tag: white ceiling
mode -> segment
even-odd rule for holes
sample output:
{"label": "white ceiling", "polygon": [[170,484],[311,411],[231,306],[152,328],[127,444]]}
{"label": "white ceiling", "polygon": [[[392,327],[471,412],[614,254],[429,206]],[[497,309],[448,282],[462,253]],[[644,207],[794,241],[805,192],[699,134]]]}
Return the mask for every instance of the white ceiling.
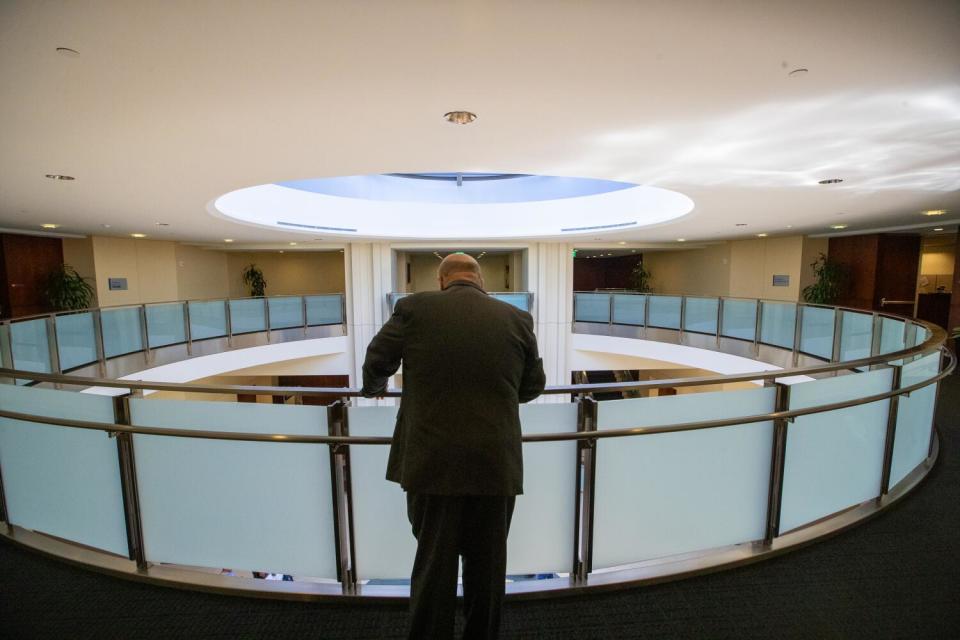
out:
{"label": "white ceiling", "polygon": [[[320,2],[155,0],[151,1],[49,2],[2,0],[0,9],[0,227],[30,229],[51,221],[65,232],[106,234],[147,233],[149,237],[208,242],[231,238],[244,243],[304,240],[297,232],[250,227],[210,215],[207,205],[224,193],[254,185],[304,178],[401,172],[502,172],[602,178],[640,183],[682,192],[696,203],[692,214],[658,226],[603,234],[603,241],[670,242],[678,237],[705,242],[762,233],[824,233],[831,224],[849,224],[847,232],[932,222],[942,226],[960,218],[960,2],[883,0],[809,1],[406,1]],[[441,114],[467,108],[480,116],[471,126],[449,125]],[[926,220],[919,211],[947,208],[945,216]],[[72,174],[73,182],[49,181],[44,174]],[[56,53],[56,46],[76,49],[76,58]],[[823,186],[816,181],[836,176],[845,182]],[[791,78],[788,72],[801,67],[810,71]]]}

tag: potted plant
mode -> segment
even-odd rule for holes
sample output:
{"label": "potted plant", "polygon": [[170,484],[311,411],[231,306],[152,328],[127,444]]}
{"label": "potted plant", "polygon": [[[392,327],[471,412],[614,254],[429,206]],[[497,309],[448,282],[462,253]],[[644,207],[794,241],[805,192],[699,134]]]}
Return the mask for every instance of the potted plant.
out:
{"label": "potted plant", "polygon": [[652,288],[650,284],[651,273],[646,270],[641,259],[632,270],[630,276],[630,281],[633,289],[638,292],[643,293],[648,293],[652,291]]}
{"label": "potted plant", "polygon": [[825,254],[820,253],[817,259],[811,264],[816,282],[804,288],[802,294],[805,302],[817,304],[836,304],[848,280],[848,273],[844,266],[836,262],[829,260]]}
{"label": "potted plant", "polygon": [[74,268],[66,264],[62,264],[59,268],[47,275],[44,291],[45,298],[52,309],[56,311],[76,310],[89,308],[94,297],[94,289]]}
{"label": "potted plant", "polygon": [[242,271],[242,280],[250,289],[250,297],[264,297],[266,284],[262,270],[254,264],[250,264]]}

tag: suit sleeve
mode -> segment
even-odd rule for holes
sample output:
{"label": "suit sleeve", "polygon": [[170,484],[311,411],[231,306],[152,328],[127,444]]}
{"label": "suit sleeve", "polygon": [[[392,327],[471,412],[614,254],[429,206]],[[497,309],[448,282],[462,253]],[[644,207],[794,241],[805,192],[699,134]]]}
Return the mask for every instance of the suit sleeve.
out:
{"label": "suit sleeve", "polygon": [[545,374],[543,368],[542,360],[539,356],[537,342],[533,330],[533,317],[526,313],[522,321],[525,335],[526,353],[524,370],[518,395],[521,403],[529,402],[541,394],[545,386]]}
{"label": "suit sleeve", "polygon": [[401,301],[398,301],[390,319],[381,329],[369,344],[362,369],[363,379],[363,386],[360,393],[365,397],[376,397],[382,395],[386,389],[387,381],[390,376],[397,372],[401,363],[403,347],[403,323],[401,307]]}

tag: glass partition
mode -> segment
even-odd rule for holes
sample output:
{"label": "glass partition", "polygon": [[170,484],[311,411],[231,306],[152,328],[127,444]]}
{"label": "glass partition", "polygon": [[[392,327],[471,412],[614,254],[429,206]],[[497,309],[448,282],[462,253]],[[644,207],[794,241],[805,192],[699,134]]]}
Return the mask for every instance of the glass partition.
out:
{"label": "glass partition", "polygon": [[277,329],[297,327],[302,327],[304,322],[303,313],[303,301],[301,297],[297,296],[290,297],[278,297],[268,298],[270,322],[270,329]]}
{"label": "glass partition", "polygon": [[796,323],[796,303],[783,303],[762,301],[761,306],[761,329],[760,342],[789,349],[793,348]]}
{"label": "glass partition", "polygon": [[[895,486],[911,471],[924,461],[929,453],[936,400],[937,384],[932,384],[906,395],[901,395],[899,402],[890,479],[890,487]],[[901,376],[901,387],[906,387],[933,378],[939,372],[941,355],[937,353],[932,353],[926,356],[904,365]]]}
{"label": "glass partition", "polygon": [[647,299],[647,295],[633,294],[613,294],[613,323],[618,324],[640,326],[644,325],[645,319],[645,307]]}
{"label": "glass partition", "polygon": [[[879,496],[889,399],[829,412],[798,416],[794,423],[788,425],[780,532],[786,532],[870,499]],[[856,399],[889,391],[892,383],[892,369],[887,368],[822,379],[791,385],[789,409],[799,409]]]}
{"label": "glass partition", "polygon": [[200,340],[217,337],[227,336],[226,301],[222,300],[208,301],[189,302],[191,340]]}
{"label": "glass partition", "polygon": [[757,300],[724,299],[722,317],[722,336],[752,341],[756,338]]}
{"label": "glass partition", "polygon": [[[0,461],[9,520],[12,524],[124,556],[128,553],[120,478],[117,443],[102,432],[10,420],[0,418]],[[112,397],[98,395],[0,384],[0,404],[4,410],[41,416],[114,423]]]}
{"label": "glass partition", "polygon": [[305,296],[307,315],[307,322],[308,326],[312,326],[334,324],[340,324],[344,322],[342,313],[341,294],[333,294],[335,295]]}
{"label": "glass partition", "polygon": [[681,302],[681,297],[677,296],[650,296],[648,302],[649,307],[648,318],[648,326],[661,328],[676,329],[680,328]]}
{"label": "glass partition", "polygon": [[232,334],[235,335],[266,330],[265,302],[261,297],[248,299],[230,300],[229,305]]}
{"label": "glass partition", "polygon": [[832,359],[833,349],[835,314],[835,309],[810,306],[803,306],[801,310],[801,324],[800,351],[827,360]]}
{"label": "glass partition", "polygon": [[[594,520],[594,568],[602,568],[760,539],[764,536],[772,441],[772,422],[604,440],[597,440],[596,501]],[[649,398],[604,401],[599,403],[598,424],[601,429],[640,427],[765,414],[774,410],[775,388],[752,389]]]}
{"label": "glass partition", "polygon": [[98,361],[94,320],[92,311],[83,313],[67,314],[56,316],[56,329],[58,352],[61,370],[67,371],[74,368]]}
{"label": "glass partition", "polygon": [[610,296],[607,294],[589,293],[574,293],[575,309],[575,321],[580,322],[595,322],[608,323],[610,320]]}
{"label": "glass partition", "polygon": [[873,340],[873,315],[868,313],[861,313],[845,310],[841,312],[841,337],[839,358],[841,361],[865,358],[870,356]]}
{"label": "glass partition", "polygon": [[149,347],[153,348],[186,342],[186,335],[184,311],[183,303],[177,303],[149,305],[144,308],[147,321]]}
{"label": "glass partition", "polygon": [[512,305],[524,311],[530,311],[529,306],[529,296],[525,293],[493,293],[492,297]]}
{"label": "glass partition", "polygon": [[[330,579],[336,578],[329,447],[325,445],[246,442],[142,435],[133,436],[137,465],[137,479],[147,558],[152,562],[273,572]],[[326,407],[195,401],[132,399],[131,408],[132,422],[137,425],[202,430],[310,435],[326,435]]]}
{"label": "glass partition", "polygon": [[14,368],[29,371],[43,373],[52,373],[47,328],[47,322],[45,318],[11,323],[10,326],[12,353]]}
{"label": "glass partition", "polygon": [[712,298],[686,297],[685,301],[684,326],[684,331],[712,334],[716,334],[717,328],[719,299]]}
{"label": "glass partition", "polygon": [[903,321],[882,316],[881,321],[880,354],[885,354],[899,351],[905,349],[905,327]]}
{"label": "glass partition", "polygon": [[106,309],[101,312],[101,322],[105,357],[109,358],[143,350],[143,345],[140,307],[127,307],[118,309]]}

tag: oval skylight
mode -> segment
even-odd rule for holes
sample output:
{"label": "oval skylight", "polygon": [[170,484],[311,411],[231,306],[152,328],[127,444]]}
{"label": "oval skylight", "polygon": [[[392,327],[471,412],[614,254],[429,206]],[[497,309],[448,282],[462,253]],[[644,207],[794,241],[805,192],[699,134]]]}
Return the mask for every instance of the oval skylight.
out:
{"label": "oval skylight", "polygon": [[626,230],[666,222],[689,213],[695,204],[685,195],[665,189],[608,180],[520,174],[438,172],[410,174],[398,173],[295,180],[240,189],[221,196],[212,203],[211,212],[243,223],[336,236],[376,238],[434,238],[455,239],[555,237]]}

